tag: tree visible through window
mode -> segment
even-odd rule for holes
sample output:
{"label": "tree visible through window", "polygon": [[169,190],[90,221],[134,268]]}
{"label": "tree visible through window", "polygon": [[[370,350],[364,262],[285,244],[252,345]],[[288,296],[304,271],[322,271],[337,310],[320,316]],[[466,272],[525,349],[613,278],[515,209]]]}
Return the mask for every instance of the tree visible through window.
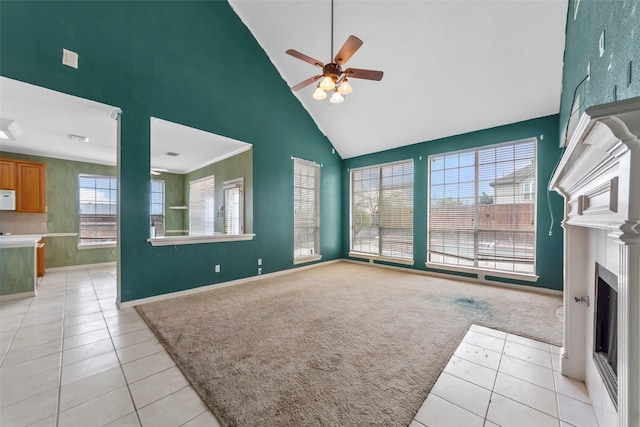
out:
{"label": "tree visible through window", "polygon": [[383,256],[413,260],[413,177],[414,173],[413,160],[403,162],[351,170],[352,199],[351,214],[351,251],[362,254]]}
{"label": "tree visible through window", "polygon": [[115,177],[79,174],[78,178],[79,192],[79,244],[96,243],[115,243],[117,238],[117,181]]}
{"label": "tree visible through window", "polygon": [[432,263],[524,273],[535,273],[535,183],[536,175],[535,166],[536,144],[535,138],[523,141],[431,156],[429,158],[428,261]]}

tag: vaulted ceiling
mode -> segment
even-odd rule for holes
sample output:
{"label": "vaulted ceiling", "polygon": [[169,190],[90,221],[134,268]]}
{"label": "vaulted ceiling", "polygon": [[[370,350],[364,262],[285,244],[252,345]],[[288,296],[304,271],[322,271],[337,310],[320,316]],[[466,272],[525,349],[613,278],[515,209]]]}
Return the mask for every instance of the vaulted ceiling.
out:
{"label": "vaulted ceiling", "polygon": [[[315,84],[294,93],[319,127],[345,159],[351,157],[557,113],[560,103],[567,0],[475,0],[471,1],[399,0],[362,1],[334,0],[334,55],[350,34],[365,41],[346,66],[385,71],[381,82],[351,79],[353,91],[340,105],[311,99]],[[320,72],[319,68],[285,54],[286,49],[294,49],[325,63],[331,62],[331,0],[278,1],[274,0],[229,0],[232,7],[252,33],[287,83],[292,86]]]}

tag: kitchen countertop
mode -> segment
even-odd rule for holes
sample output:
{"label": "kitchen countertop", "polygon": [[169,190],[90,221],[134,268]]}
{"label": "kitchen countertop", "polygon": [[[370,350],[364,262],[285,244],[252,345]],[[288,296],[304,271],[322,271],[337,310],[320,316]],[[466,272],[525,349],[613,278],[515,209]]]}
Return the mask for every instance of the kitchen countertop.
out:
{"label": "kitchen countertop", "polygon": [[35,247],[39,240],[46,236],[45,234],[37,234],[33,235],[0,235],[0,248],[25,247]]}

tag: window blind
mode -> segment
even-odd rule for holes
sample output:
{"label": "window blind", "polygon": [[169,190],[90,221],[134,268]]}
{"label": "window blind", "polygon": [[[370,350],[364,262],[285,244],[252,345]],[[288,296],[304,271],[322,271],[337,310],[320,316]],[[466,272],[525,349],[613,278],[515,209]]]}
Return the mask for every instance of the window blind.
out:
{"label": "window blind", "polygon": [[414,169],[413,160],[396,163],[381,165],[353,170],[351,174],[352,196],[351,215],[352,213],[351,251],[359,253],[406,259],[413,259],[413,183]]}
{"label": "window blind", "polygon": [[320,165],[309,161],[294,158],[294,259],[298,259],[320,254],[320,219],[319,215],[320,199]]}
{"label": "window blind", "polygon": [[470,150],[430,156],[428,235],[428,256],[431,263],[526,273],[535,273],[535,189],[536,175],[535,166],[536,144],[535,138],[523,141],[497,145]]}
{"label": "window blind", "polygon": [[231,234],[236,235],[244,233],[244,205],[243,201],[244,193],[244,178],[234,180],[225,182],[224,185],[225,234]]}
{"label": "window blind", "polygon": [[164,206],[165,182],[162,180],[151,180],[150,203],[150,223],[156,227],[156,236],[164,236],[164,212],[165,214]]}
{"label": "window blind", "polygon": [[79,243],[98,243],[115,242],[117,238],[117,181],[115,177],[93,175],[79,174],[78,179],[79,193]]}
{"label": "window blind", "polygon": [[201,179],[189,182],[189,225],[190,235],[214,235],[215,203],[215,179],[213,175]]}

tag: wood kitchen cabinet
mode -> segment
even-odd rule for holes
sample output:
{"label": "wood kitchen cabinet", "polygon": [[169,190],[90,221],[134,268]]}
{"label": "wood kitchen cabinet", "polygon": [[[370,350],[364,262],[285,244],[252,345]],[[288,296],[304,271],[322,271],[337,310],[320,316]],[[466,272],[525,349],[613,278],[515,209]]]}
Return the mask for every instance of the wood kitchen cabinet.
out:
{"label": "wood kitchen cabinet", "polygon": [[24,162],[16,162],[17,181],[16,196],[16,212],[41,213],[46,212],[45,175],[46,163]]}
{"label": "wood kitchen cabinet", "polygon": [[2,159],[0,159],[0,189],[11,190],[16,190],[16,163],[13,161]]}
{"label": "wood kitchen cabinet", "polygon": [[45,273],[45,238],[43,237],[37,244],[36,255],[37,261],[36,259],[37,269],[37,277],[43,277]]}
{"label": "wood kitchen cabinet", "polygon": [[1,158],[0,161],[0,189],[11,189],[16,191],[16,212],[35,213],[44,213],[47,211],[46,204],[46,163]]}

